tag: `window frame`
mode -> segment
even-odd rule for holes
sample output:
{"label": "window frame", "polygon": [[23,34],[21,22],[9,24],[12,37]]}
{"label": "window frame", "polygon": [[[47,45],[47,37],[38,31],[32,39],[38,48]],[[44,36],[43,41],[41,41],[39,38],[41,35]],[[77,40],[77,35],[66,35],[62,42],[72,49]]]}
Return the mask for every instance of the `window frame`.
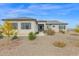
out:
{"label": "window frame", "polygon": [[65,29],[67,27],[64,25],[59,25],[59,29]]}
{"label": "window frame", "polygon": [[[11,23],[12,26],[13,27],[13,29],[18,29],[18,23]],[[15,28],[14,25],[15,25]],[[15,24],[16,24],[16,25]]]}
{"label": "window frame", "polygon": [[[21,28],[22,30],[31,29],[31,23],[21,23]],[[29,25],[24,25],[27,24]],[[26,28],[26,26],[27,26],[27,27]]]}
{"label": "window frame", "polygon": [[56,25],[53,25],[53,29],[55,26]]}

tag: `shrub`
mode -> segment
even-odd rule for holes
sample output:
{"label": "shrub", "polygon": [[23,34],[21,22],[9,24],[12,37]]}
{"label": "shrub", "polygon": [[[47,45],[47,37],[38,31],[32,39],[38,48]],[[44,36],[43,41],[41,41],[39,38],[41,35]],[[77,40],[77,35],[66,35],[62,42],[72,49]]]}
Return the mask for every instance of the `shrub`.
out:
{"label": "shrub", "polygon": [[48,30],[44,30],[43,33],[46,33],[47,31]]}
{"label": "shrub", "polygon": [[36,34],[32,32],[30,32],[28,37],[30,41],[31,40],[34,40],[36,38]]}
{"label": "shrub", "polygon": [[8,37],[8,41],[10,38],[11,40],[14,35],[16,31],[13,27],[12,23],[8,22],[10,21],[5,21],[4,25],[3,26],[3,34]]}
{"label": "shrub", "polygon": [[54,35],[55,33],[55,31],[53,30],[49,29],[45,32],[49,35]]}
{"label": "shrub", "polygon": [[62,48],[66,46],[65,42],[63,41],[55,41],[53,44],[54,46]]}
{"label": "shrub", "polygon": [[61,33],[65,34],[65,31],[64,30],[60,30],[60,34]]}
{"label": "shrub", "polygon": [[79,29],[75,29],[75,32],[79,33]]}
{"label": "shrub", "polygon": [[2,31],[0,31],[0,38],[2,39],[3,38]]}
{"label": "shrub", "polygon": [[78,33],[79,33],[79,26],[75,26],[77,27],[73,30]]}
{"label": "shrub", "polygon": [[19,38],[17,37],[17,33],[15,33],[12,38],[12,40]]}
{"label": "shrub", "polygon": [[39,34],[39,32],[34,33],[37,34]]}

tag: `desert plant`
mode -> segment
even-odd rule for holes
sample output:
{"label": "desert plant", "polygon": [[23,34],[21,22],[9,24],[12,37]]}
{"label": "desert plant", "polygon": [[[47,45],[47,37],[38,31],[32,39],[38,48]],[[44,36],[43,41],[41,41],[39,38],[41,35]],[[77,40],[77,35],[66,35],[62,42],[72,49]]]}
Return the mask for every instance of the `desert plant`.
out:
{"label": "desert plant", "polygon": [[59,32],[65,34],[65,31],[64,30],[60,30]]}
{"label": "desert plant", "polygon": [[65,42],[63,41],[55,41],[53,44],[54,46],[62,48],[66,46]]}
{"label": "desert plant", "polygon": [[44,30],[43,33],[46,33],[47,31],[48,30]]}
{"label": "desert plant", "polygon": [[5,21],[4,25],[3,26],[3,34],[9,38],[7,39],[11,39],[12,37],[16,31],[14,29],[12,25],[9,21]]}
{"label": "desert plant", "polygon": [[50,29],[49,29],[46,31],[47,35],[54,35],[55,33],[55,31]]}
{"label": "desert plant", "polygon": [[78,33],[79,33],[79,26],[75,26],[77,27],[73,30]]}
{"label": "desert plant", "polygon": [[35,32],[35,34],[39,34],[39,32]]}
{"label": "desert plant", "polygon": [[32,32],[30,32],[28,36],[29,41],[30,40],[34,40],[36,38],[36,34]]}
{"label": "desert plant", "polygon": [[12,40],[14,40],[18,38],[17,33],[15,32],[12,38]]}
{"label": "desert plant", "polygon": [[3,38],[2,31],[0,31],[0,39],[2,39]]}
{"label": "desert plant", "polygon": [[0,26],[0,37],[2,40],[3,36],[3,28],[1,24]]}

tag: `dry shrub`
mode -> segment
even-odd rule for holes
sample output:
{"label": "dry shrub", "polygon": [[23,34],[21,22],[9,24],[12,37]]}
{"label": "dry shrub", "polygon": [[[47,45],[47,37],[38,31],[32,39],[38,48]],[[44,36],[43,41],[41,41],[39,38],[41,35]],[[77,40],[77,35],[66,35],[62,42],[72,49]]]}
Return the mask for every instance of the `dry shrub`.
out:
{"label": "dry shrub", "polygon": [[61,30],[58,32],[65,34],[65,31]]}
{"label": "dry shrub", "polygon": [[52,44],[56,47],[58,47],[62,48],[66,46],[65,42],[60,40],[61,41],[56,41]]}
{"label": "dry shrub", "polygon": [[43,33],[46,33],[47,31],[48,30],[44,30]]}
{"label": "dry shrub", "polygon": [[45,32],[49,35],[54,35],[55,33],[55,31],[50,29]]}
{"label": "dry shrub", "polygon": [[73,30],[76,32],[79,33],[79,28],[77,28]]}

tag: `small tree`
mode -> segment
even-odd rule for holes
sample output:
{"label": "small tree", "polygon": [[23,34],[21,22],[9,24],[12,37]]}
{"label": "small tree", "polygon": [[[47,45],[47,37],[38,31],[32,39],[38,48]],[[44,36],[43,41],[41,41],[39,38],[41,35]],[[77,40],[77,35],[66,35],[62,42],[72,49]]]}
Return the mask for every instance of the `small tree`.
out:
{"label": "small tree", "polygon": [[6,21],[3,26],[3,30],[4,36],[5,34],[8,38],[9,40],[9,38],[13,33],[13,29],[12,24],[7,21]]}

